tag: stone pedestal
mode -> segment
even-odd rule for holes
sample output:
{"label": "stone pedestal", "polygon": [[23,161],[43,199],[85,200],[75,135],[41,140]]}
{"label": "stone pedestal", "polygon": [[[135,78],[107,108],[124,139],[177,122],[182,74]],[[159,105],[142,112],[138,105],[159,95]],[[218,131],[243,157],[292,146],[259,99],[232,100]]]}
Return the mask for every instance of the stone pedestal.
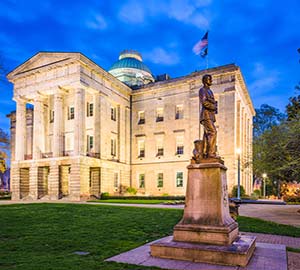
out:
{"label": "stone pedestal", "polygon": [[156,257],[194,261],[220,264],[237,265],[245,266],[251,257],[255,248],[255,237],[238,237],[238,224],[230,217],[226,175],[227,168],[223,164],[217,160],[210,162],[205,162],[198,164],[192,164],[188,166],[188,179],[185,206],[183,218],[174,228],[173,240],[167,242],[163,241],[159,241],[151,246],[151,255]]}

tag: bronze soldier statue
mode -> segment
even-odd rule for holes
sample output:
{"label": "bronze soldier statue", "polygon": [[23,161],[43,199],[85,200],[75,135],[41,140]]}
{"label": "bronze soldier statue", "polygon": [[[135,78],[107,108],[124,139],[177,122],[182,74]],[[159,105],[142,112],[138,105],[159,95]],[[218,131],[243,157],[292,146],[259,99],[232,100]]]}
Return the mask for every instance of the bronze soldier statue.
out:
{"label": "bronze soldier statue", "polygon": [[217,131],[214,122],[216,121],[215,116],[217,112],[217,101],[215,101],[213,91],[209,88],[212,84],[212,75],[207,74],[202,77],[203,87],[199,91],[199,100],[201,105],[200,119],[200,123],[204,126],[203,145],[203,158],[219,158],[216,154],[216,145]]}

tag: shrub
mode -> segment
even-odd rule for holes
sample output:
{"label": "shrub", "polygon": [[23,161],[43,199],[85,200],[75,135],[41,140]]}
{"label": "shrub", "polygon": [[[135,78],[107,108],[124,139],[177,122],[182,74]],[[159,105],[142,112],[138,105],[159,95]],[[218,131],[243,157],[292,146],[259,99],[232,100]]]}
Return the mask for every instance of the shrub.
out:
{"label": "shrub", "polygon": [[[238,187],[236,184],[232,189],[231,194],[232,197],[237,197],[237,193]],[[241,185],[240,188],[240,197],[245,197],[246,194],[245,191],[244,187]]]}
{"label": "shrub", "polygon": [[109,199],[109,193],[107,192],[103,192],[105,193],[101,193],[101,197],[100,197],[102,200]]}
{"label": "shrub", "polygon": [[134,195],[138,192],[137,191],[136,189],[132,187],[128,187],[126,190],[127,193]]}
{"label": "shrub", "polygon": [[261,191],[257,189],[255,189],[251,195],[251,199],[254,199],[255,200],[261,197]]}
{"label": "shrub", "polygon": [[296,196],[297,195],[285,195],[284,197],[283,195],[283,200],[288,203],[300,203],[300,195]]}

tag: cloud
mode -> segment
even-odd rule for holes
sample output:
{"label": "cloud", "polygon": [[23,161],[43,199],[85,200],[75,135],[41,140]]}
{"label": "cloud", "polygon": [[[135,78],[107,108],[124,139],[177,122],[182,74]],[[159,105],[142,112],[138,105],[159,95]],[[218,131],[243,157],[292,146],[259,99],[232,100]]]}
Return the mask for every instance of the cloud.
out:
{"label": "cloud", "polygon": [[156,64],[173,65],[178,64],[180,60],[179,56],[174,52],[168,52],[163,49],[163,48],[158,47],[149,52],[143,53],[145,59],[151,62]]}
{"label": "cloud", "polygon": [[128,23],[134,23],[132,24],[138,23],[142,23],[144,22],[145,12],[142,2],[136,1],[129,1],[121,7],[121,8],[118,15],[121,20]]}
{"label": "cloud", "polygon": [[107,23],[103,16],[99,14],[96,15],[91,19],[86,22],[87,27],[92,29],[99,30],[103,30],[107,28]]}
{"label": "cloud", "polygon": [[272,69],[267,69],[264,64],[260,62],[255,62],[254,65],[253,72],[252,70],[253,81],[249,86],[250,92],[254,93],[257,95],[262,95],[270,92],[278,85],[280,76],[280,72],[276,70]]}
{"label": "cloud", "polygon": [[170,18],[183,23],[192,25],[202,29],[208,29],[210,22],[209,24],[208,16],[206,8],[211,4],[211,0],[198,1],[184,0],[173,0],[157,2],[149,1],[139,2],[135,0],[130,0],[121,7],[119,14],[119,19],[127,23],[137,24],[138,23],[145,23],[148,19],[157,20],[162,20],[162,18]]}

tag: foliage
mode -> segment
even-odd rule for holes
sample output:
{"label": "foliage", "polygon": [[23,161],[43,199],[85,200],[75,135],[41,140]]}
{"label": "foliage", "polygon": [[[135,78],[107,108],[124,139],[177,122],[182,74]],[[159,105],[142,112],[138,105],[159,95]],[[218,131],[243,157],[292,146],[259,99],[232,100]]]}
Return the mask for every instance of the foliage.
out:
{"label": "foliage", "polygon": [[295,119],[299,121],[300,119],[300,95],[292,97],[289,98],[289,103],[286,107],[287,116],[288,121]]}
{"label": "foliage", "polygon": [[[268,177],[267,186],[266,185],[267,194],[277,194],[277,188],[278,182],[289,181],[300,181],[300,166],[298,165],[300,161],[300,118],[290,116],[289,119],[282,119],[280,123],[267,120],[271,117],[268,116],[266,121],[256,121],[256,123],[262,123],[262,127],[257,127],[257,136],[254,137],[253,146],[253,166],[255,178],[261,178],[263,173],[267,173]],[[287,106],[287,110],[293,111],[298,110],[295,104],[291,107]],[[255,117],[263,118],[265,115],[259,115]],[[265,126],[265,122],[269,124]]]}
{"label": "foliage", "polygon": [[102,192],[100,198],[103,200],[108,199],[110,195],[109,194],[108,192],[104,192],[103,194]]}
{"label": "foliage", "polygon": [[[231,192],[231,196],[236,198],[237,196],[238,186],[236,185],[234,186],[233,187]],[[244,187],[241,185],[240,186],[240,197],[244,197],[246,194]]]}
{"label": "foliage", "polygon": [[138,192],[137,191],[136,189],[132,187],[128,187],[126,190],[126,194],[127,193],[134,195]]}
{"label": "foliage", "polygon": [[261,197],[261,190],[257,189],[255,189],[251,195],[251,199],[257,199]]}
{"label": "foliage", "polygon": [[9,149],[9,137],[7,133],[5,132],[0,128],[0,172],[4,172],[6,169],[5,159],[7,158],[7,154],[6,153]]}
{"label": "foliage", "polygon": [[293,183],[284,183],[281,187],[281,193],[283,196],[283,200],[288,203],[300,203],[300,184],[299,184],[295,182]]}
{"label": "foliage", "polygon": [[261,135],[266,131],[271,129],[274,126],[278,125],[284,120],[285,116],[285,115],[278,110],[278,109],[266,104],[262,104],[260,108],[255,110],[256,114],[253,120],[253,127],[254,137],[257,137]]}

